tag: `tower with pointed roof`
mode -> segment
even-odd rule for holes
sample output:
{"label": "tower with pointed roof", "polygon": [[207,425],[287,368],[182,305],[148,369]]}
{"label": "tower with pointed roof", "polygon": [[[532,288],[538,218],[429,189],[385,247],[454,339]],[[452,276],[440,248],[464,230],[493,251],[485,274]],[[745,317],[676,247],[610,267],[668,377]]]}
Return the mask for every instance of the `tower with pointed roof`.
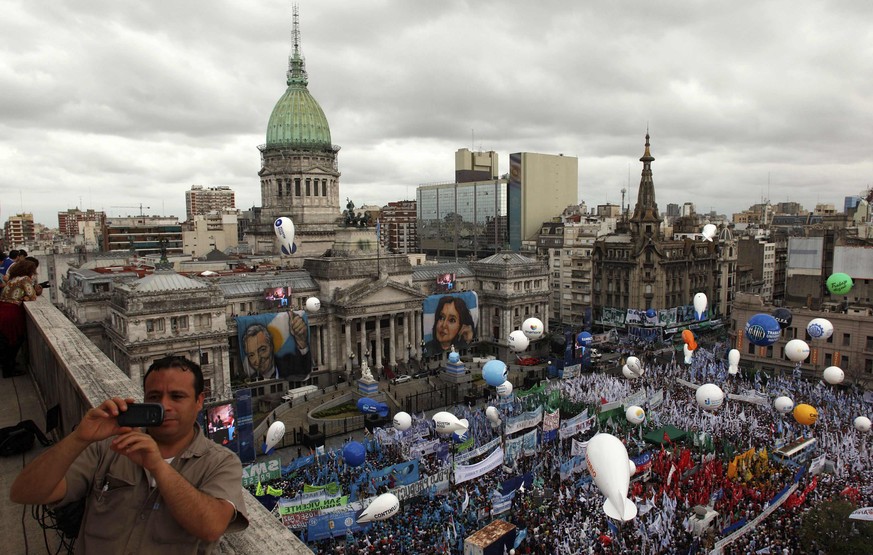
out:
{"label": "tower with pointed roof", "polygon": [[310,255],[319,255],[331,247],[340,213],[339,196],[338,146],[332,144],[329,124],[321,107],[309,91],[305,61],[301,53],[299,15],[296,4],[293,8],[292,29],[292,50],[289,59],[285,91],[272,110],[267,126],[266,143],[260,146],[262,167],[259,172],[261,191],[260,225],[256,226],[253,235],[257,238],[255,248],[256,253],[279,252],[273,236],[272,223],[278,216],[290,217],[295,223],[299,257]]}
{"label": "tower with pointed roof", "polygon": [[687,314],[685,307],[691,303],[695,293],[704,292],[716,313],[726,313],[726,295],[718,282],[723,261],[714,243],[689,239],[677,240],[665,237],[661,227],[662,219],[656,201],[653,177],[650,136],[647,128],[644,153],[640,160],[643,166],[636,205],[628,219],[622,222],[615,233],[598,238],[592,251],[592,302],[596,321],[610,321],[606,328],[617,324],[617,318],[622,314],[620,327],[625,327],[624,316],[651,309]]}

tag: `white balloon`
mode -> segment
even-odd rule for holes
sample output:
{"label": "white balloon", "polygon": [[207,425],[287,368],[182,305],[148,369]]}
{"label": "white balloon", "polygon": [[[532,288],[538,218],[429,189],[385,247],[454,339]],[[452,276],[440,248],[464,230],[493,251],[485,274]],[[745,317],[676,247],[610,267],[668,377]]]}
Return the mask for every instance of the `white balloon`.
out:
{"label": "white balloon", "polygon": [[499,410],[492,406],[487,407],[485,414],[488,420],[493,423],[500,423],[500,415]]}
{"label": "white balloon", "polygon": [[786,396],[779,396],[774,401],[774,408],[782,414],[787,414],[791,412],[794,408],[794,404],[793,400]]}
{"label": "white balloon", "polygon": [[319,311],[321,307],[321,301],[316,297],[309,297],[305,303],[305,308],[308,313],[314,313]]}
{"label": "white balloon", "polygon": [[401,411],[401,412],[396,413],[393,419],[393,426],[400,431],[404,431],[408,430],[411,426],[412,422],[411,415],[405,412]]}
{"label": "white balloon", "polygon": [[830,384],[835,385],[843,382],[844,378],[844,373],[842,369],[836,366],[831,366],[824,369],[823,374],[824,380]]}
{"label": "white balloon", "polygon": [[858,431],[863,432],[869,432],[871,428],[871,421],[868,417],[864,416],[859,416],[854,419],[854,426]]}
{"label": "white balloon", "polygon": [[497,394],[502,397],[508,397],[512,394],[513,388],[512,383],[507,380],[502,384],[496,387]]}
{"label": "white balloon", "polygon": [[738,366],[729,366],[728,373],[730,375],[736,375],[739,373],[739,369]]}
{"label": "white balloon", "polygon": [[537,318],[533,317],[525,320],[522,324],[521,330],[523,333],[529,340],[534,341],[541,338],[544,332],[544,326],[542,321]]}
{"label": "white balloon", "polygon": [[832,324],[829,320],[822,318],[816,318],[811,320],[807,326],[807,332],[813,340],[826,340],[832,336],[834,329]]}
{"label": "white balloon", "polygon": [[723,403],[725,395],[723,391],[717,385],[709,383],[699,386],[694,395],[699,406],[705,410],[713,411],[719,408]]}
{"label": "white balloon", "polygon": [[266,445],[265,452],[269,451],[283,439],[286,430],[284,422],[280,421],[277,421],[269,426],[266,436]]}
{"label": "white balloon", "polygon": [[637,357],[633,356],[629,356],[626,361],[627,368],[638,377],[642,376],[644,372],[641,362]]}
{"label": "white balloon", "polygon": [[631,371],[626,364],[625,364],[622,369],[622,373],[625,378],[632,380],[640,376],[638,376]]}
{"label": "white balloon", "polygon": [[704,239],[708,241],[712,241],[715,236],[717,232],[717,227],[713,224],[705,224],[702,230],[702,235]]}
{"label": "white balloon", "polygon": [[603,509],[606,515],[617,520],[628,521],[636,517],[637,513],[637,507],[627,496],[630,479],[630,463],[626,448],[619,439],[612,435],[598,432],[588,443],[586,454],[586,461],[589,472],[597,486],[606,499],[603,505]]}
{"label": "white balloon", "polygon": [[805,341],[798,339],[792,339],[785,345],[784,350],[785,356],[790,360],[794,362],[801,362],[807,359],[810,353],[810,349],[808,345]]}
{"label": "white balloon", "polygon": [[703,292],[699,292],[694,295],[693,300],[693,304],[695,315],[697,320],[704,320],[708,302],[707,296]]}
{"label": "white balloon", "polygon": [[399,511],[400,505],[399,499],[393,493],[383,493],[374,499],[360,515],[357,519],[357,523],[361,524],[364,523],[384,520],[393,516]]}
{"label": "white balloon", "polygon": [[738,366],[741,356],[740,351],[736,349],[731,349],[728,354],[728,361],[730,366]]}
{"label": "white balloon", "polygon": [[286,217],[278,217],[274,223],[274,231],[279,241],[282,254],[290,255],[296,253],[296,245],[294,244],[295,234],[295,227],[292,220]]}
{"label": "white balloon", "polygon": [[631,460],[628,461],[629,468],[629,472],[630,476],[632,476],[636,474],[637,470],[635,463]]}
{"label": "white balloon", "polygon": [[509,348],[514,352],[522,352],[529,346],[530,340],[522,330],[515,330],[509,334],[508,339]]}
{"label": "white balloon", "polygon": [[438,433],[445,434],[449,434],[453,432],[461,430],[466,431],[467,427],[453,413],[442,411],[433,415],[432,419],[435,425],[435,428]]}
{"label": "white balloon", "polygon": [[693,351],[689,349],[688,345],[684,343],[683,347],[684,359],[685,364],[691,364],[693,356]]}
{"label": "white balloon", "polygon": [[632,405],[628,406],[625,412],[626,418],[631,424],[638,425],[642,423],[645,419],[645,412],[640,406]]}

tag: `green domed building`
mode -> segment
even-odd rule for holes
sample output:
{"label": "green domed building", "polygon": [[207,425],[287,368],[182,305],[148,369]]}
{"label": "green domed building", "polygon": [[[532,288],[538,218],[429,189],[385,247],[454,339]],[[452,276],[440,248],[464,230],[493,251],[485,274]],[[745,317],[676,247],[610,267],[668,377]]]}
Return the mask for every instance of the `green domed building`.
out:
{"label": "green domed building", "polygon": [[266,143],[260,146],[262,167],[259,172],[262,206],[258,236],[256,252],[274,252],[272,223],[279,216],[290,217],[295,223],[298,247],[307,246],[302,256],[320,254],[330,248],[341,212],[339,202],[339,173],[337,163],[338,146],[332,144],[329,125],[323,110],[307,88],[308,80],[304,60],[300,52],[300,37],[298,15],[295,7],[293,18],[293,46],[287,74],[287,88],[274,107],[267,126]]}

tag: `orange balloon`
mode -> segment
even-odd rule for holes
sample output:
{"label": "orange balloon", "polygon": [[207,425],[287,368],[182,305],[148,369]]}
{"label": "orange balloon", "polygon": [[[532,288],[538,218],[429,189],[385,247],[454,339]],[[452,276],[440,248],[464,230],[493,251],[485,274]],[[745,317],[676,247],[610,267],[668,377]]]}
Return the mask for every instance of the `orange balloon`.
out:
{"label": "orange balloon", "polygon": [[688,347],[692,351],[697,349],[697,344],[694,335],[692,331],[687,329],[682,331],[682,337],[684,341]]}
{"label": "orange balloon", "polygon": [[794,408],[793,415],[796,421],[800,424],[809,426],[814,424],[818,417],[818,412],[813,406],[806,404],[799,404]]}
{"label": "orange balloon", "polygon": [[694,341],[693,341],[687,345],[690,351],[693,351],[697,349],[698,348],[698,344]]}

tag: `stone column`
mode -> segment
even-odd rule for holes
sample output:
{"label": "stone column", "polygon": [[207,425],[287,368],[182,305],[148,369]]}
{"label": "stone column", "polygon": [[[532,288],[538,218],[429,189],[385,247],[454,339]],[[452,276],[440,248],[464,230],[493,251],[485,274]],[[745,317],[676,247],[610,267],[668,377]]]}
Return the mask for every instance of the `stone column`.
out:
{"label": "stone column", "polygon": [[395,341],[396,337],[395,330],[395,321],[396,315],[392,313],[389,317],[389,333],[390,337],[389,346],[389,363],[393,371],[393,369],[396,364],[396,348]]}
{"label": "stone column", "polygon": [[339,363],[337,357],[337,352],[341,345],[339,329],[339,321],[333,315],[329,315],[328,331],[329,330],[325,343],[328,347],[327,351],[329,369],[334,370],[339,369]]}
{"label": "stone column", "polygon": [[352,370],[352,361],[349,357],[349,355],[352,351],[351,343],[352,325],[351,320],[347,319],[345,321],[345,351],[344,355],[345,359],[345,365],[346,373],[350,374]]}
{"label": "stone column", "polygon": [[375,359],[374,363],[375,368],[381,372],[383,368],[382,360],[381,321],[381,315],[376,317],[375,324],[375,328],[376,342],[374,354]]}
{"label": "stone column", "polygon": [[367,333],[366,328],[367,318],[361,318],[360,321],[361,330],[359,338],[360,354],[359,367],[365,358],[368,348]]}
{"label": "stone column", "polygon": [[407,347],[411,344],[410,331],[412,315],[412,311],[408,311],[404,313],[403,343],[402,347],[403,351],[403,360],[408,366],[410,358],[410,349]]}

